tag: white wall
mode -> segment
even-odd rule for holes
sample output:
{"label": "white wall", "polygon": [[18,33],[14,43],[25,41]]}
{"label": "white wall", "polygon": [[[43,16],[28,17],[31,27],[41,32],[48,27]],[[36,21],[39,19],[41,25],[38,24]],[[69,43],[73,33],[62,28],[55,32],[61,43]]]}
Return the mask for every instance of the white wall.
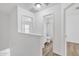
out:
{"label": "white wall", "polygon": [[5,13],[0,11],[0,50],[4,49],[9,48],[9,15]]}
{"label": "white wall", "polygon": [[19,33],[18,35],[18,39],[15,40],[14,38],[13,43],[13,48],[12,55],[19,56],[38,56],[42,55],[41,52],[41,45],[40,47],[41,43],[40,45],[41,39],[41,37],[36,35],[26,34]]}
{"label": "white wall", "polygon": [[[38,56],[36,55],[40,56],[41,54],[40,46],[41,44],[40,45],[41,36],[37,35],[26,34],[20,33],[22,32],[18,33],[18,21],[17,23],[18,20],[17,15],[18,17],[17,12],[17,7],[15,7],[13,12],[11,14],[11,18],[9,19],[11,19],[10,23],[11,27],[10,25],[10,31],[11,29],[10,33],[11,37],[10,35],[11,39],[10,42],[11,54],[11,55],[20,56]],[[33,18],[32,14],[31,14],[23,9],[20,9],[22,12],[23,10],[22,14],[32,16]],[[19,15],[21,15],[20,13]],[[28,13],[29,13],[29,14],[28,15]]]}
{"label": "white wall", "polygon": [[18,26],[17,22],[17,18],[16,20],[17,14],[16,5],[10,14],[10,24],[9,22],[10,26],[10,53],[12,56],[14,51],[13,47],[14,49],[14,44],[15,44],[13,40],[14,40],[18,39],[17,34],[18,28],[17,24]]}

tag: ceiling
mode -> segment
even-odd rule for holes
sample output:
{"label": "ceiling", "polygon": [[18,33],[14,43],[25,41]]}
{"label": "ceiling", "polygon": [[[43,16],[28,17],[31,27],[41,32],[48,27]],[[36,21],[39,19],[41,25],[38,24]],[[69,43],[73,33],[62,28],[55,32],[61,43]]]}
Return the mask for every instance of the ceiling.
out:
{"label": "ceiling", "polygon": [[[21,7],[34,13],[40,11],[34,8],[34,3],[18,3],[20,4],[16,3],[0,3],[0,12],[9,13],[10,13],[17,4],[21,6]],[[54,3],[49,3],[49,6],[56,4]],[[43,6],[40,10],[44,9],[45,7],[46,9],[46,5],[44,8]]]}
{"label": "ceiling", "polygon": [[21,7],[34,13],[42,10],[51,6],[55,5],[57,3],[41,3],[42,5],[43,6],[39,9],[34,6],[35,3],[24,3],[19,5],[21,6]]}

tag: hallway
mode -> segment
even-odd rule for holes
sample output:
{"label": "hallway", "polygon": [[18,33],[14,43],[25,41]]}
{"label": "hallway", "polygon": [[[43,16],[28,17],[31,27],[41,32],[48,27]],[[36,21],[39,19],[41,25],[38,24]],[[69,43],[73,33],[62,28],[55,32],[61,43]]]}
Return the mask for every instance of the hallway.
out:
{"label": "hallway", "polygon": [[1,4],[0,2],[0,56],[79,56],[79,26],[78,28],[79,22],[79,3],[3,3]]}

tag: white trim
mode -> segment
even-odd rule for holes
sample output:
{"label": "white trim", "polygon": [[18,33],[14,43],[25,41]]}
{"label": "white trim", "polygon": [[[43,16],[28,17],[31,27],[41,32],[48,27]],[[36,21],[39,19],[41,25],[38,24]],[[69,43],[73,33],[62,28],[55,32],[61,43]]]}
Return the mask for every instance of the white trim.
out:
{"label": "white trim", "polygon": [[67,41],[65,37],[66,29],[66,12],[69,8],[73,6],[74,4],[73,3],[69,5],[69,6],[64,9],[64,34],[65,46],[65,56],[67,56]]}
{"label": "white trim", "polygon": [[41,34],[32,33],[28,33],[18,32],[19,34],[28,35],[38,36],[42,36],[40,37],[44,36]]}

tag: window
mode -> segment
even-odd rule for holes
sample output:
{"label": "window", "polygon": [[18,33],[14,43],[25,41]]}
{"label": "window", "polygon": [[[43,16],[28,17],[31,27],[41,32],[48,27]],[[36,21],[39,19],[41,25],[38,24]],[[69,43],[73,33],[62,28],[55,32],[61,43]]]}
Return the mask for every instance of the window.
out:
{"label": "window", "polygon": [[28,33],[30,32],[30,26],[25,24],[25,31],[23,32]]}
{"label": "window", "polygon": [[26,33],[30,33],[32,30],[32,18],[27,16],[22,16],[22,27],[21,25],[22,31],[20,32]]}
{"label": "window", "polygon": [[45,15],[44,18],[44,33],[46,37],[53,37],[54,35],[54,15],[52,14],[47,14],[49,15]]}

